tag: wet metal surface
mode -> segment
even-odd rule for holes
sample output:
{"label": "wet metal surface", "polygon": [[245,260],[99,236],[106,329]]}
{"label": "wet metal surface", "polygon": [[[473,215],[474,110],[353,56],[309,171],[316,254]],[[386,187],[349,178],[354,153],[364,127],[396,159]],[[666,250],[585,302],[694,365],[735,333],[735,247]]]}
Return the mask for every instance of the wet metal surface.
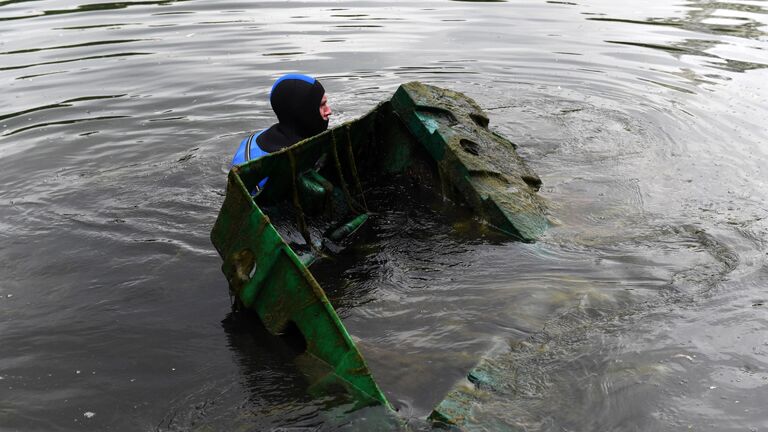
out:
{"label": "wet metal surface", "polygon": [[80,430],[267,430],[281,426],[355,430],[392,427],[383,412],[372,408],[346,416],[330,401],[313,398],[285,348],[258,329],[247,329],[228,320],[227,284],[208,235],[222,200],[228,162],[242,136],[272,123],[266,96],[271,82],[286,70],[315,74],[325,83],[335,114],[332,124],[355,118],[392,93],[399,83],[418,80],[467,93],[489,114],[491,127],[517,144],[519,153],[544,182],[540,191],[557,223],[535,244],[501,242],[460,211],[396,189],[379,197],[381,218],[319,278],[357,344],[386,396],[414,429],[430,427],[422,419],[494,347],[499,369],[510,372],[502,392],[479,405],[474,425],[519,430],[762,430],[768,428],[764,405],[768,399],[767,212],[768,40],[766,2],[576,2],[171,2],[84,3],[44,0],[0,2],[0,232],[0,429],[31,431]]}

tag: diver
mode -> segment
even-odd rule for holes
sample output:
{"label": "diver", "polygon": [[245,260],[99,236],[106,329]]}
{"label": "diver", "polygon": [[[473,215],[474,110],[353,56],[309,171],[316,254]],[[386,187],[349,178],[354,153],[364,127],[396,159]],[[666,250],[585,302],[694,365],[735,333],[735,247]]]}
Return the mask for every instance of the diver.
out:
{"label": "diver", "polygon": [[[270,101],[272,108],[278,119],[277,123],[266,129],[252,134],[241,142],[231,162],[232,167],[277,151],[292,145],[297,142],[325,131],[328,127],[329,117],[332,113],[322,84],[317,80],[309,76],[297,74],[288,74],[281,77],[273,84],[270,95]],[[259,188],[263,188],[268,179],[264,179],[258,183]]]}

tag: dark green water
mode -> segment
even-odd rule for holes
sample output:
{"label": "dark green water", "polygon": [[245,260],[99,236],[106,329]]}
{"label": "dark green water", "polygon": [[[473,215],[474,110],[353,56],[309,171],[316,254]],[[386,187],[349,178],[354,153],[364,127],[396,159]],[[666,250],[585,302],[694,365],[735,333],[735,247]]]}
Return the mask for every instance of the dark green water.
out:
{"label": "dark green water", "polygon": [[0,310],[0,431],[116,430],[268,430],[293,427],[327,430],[390,430],[393,423],[380,408],[344,415],[331,401],[312,399],[283,346],[262,334],[225,323],[230,306],[219,260],[207,237],[222,201],[228,161],[242,137],[273,122],[266,95],[273,79],[288,71],[318,75],[328,91],[336,124],[366,112],[404,81],[418,80],[468,93],[490,114],[491,127],[510,138],[544,183],[542,190],[558,223],[538,244],[501,243],[441,205],[399,199],[371,228],[368,236],[321,277],[380,385],[412,429],[428,429],[424,417],[489,349],[505,346],[510,390],[480,407],[472,426],[479,430],[574,431],[696,430],[744,431],[768,429],[768,138],[768,5],[765,1],[493,2],[415,1],[252,2],[150,1],[115,3],[0,0]]}

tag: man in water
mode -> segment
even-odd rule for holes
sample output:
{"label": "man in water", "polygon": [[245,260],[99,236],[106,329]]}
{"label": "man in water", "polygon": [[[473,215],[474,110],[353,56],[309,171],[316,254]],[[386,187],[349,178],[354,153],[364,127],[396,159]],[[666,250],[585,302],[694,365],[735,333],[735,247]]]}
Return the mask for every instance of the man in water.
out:
{"label": "man in water", "polygon": [[[281,77],[273,84],[270,96],[271,105],[279,122],[266,129],[251,135],[243,140],[233,158],[231,165],[238,165],[290,146],[297,142],[325,131],[328,126],[329,117],[332,113],[327,101],[324,88],[319,81],[309,76],[297,74],[289,74]],[[263,187],[266,178],[259,183],[259,188]]]}

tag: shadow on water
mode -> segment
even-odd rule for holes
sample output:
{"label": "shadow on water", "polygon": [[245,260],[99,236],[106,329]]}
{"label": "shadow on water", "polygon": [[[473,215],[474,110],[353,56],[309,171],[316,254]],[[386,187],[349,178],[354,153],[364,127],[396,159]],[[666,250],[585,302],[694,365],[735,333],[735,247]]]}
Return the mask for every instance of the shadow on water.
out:
{"label": "shadow on water", "polygon": [[229,313],[221,323],[228,346],[240,371],[235,381],[224,380],[203,385],[197,390],[171,402],[166,413],[153,429],[158,431],[257,430],[272,430],[287,421],[297,427],[316,428],[322,424],[319,414],[342,402],[334,402],[333,397],[316,398],[309,390],[306,378],[300,371],[296,361],[302,350],[290,337],[275,337],[259,324],[258,318],[246,312]]}
{"label": "shadow on water", "polygon": [[309,431],[348,430],[392,431],[402,429],[403,422],[380,406],[355,409],[354,403],[342,389],[316,388],[311,384],[318,373],[312,360],[305,357],[300,334],[289,331],[279,336],[271,335],[261,324],[253,312],[241,311],[228,314],[222,322],[228,346],[239,369],[236,383],[222,382],[212,387],[205,387],[196,393],[174,402],[164,417],[153,429],[157,431],[195,431],[228,430],[236,431],[277,430],[284,428]]}

